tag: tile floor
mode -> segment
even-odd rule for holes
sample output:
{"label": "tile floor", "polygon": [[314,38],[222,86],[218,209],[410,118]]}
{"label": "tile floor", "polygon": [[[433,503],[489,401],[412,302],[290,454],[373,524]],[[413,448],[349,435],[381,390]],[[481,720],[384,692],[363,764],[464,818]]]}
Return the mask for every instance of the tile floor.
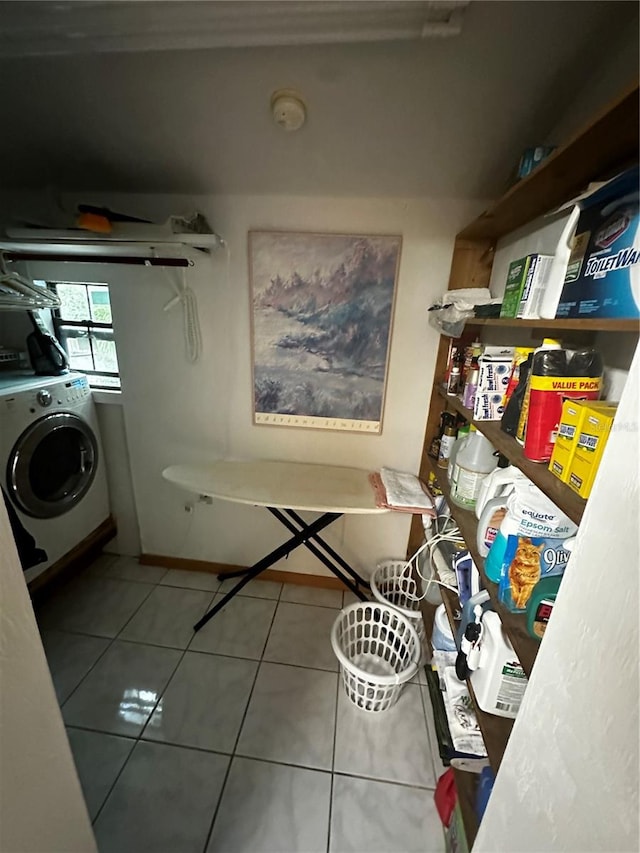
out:
{"label": "tile floor", "polygon": [[56,594],[37,614],[44,645],[100,853],[286,853],[347,853],[438,853],[444,848],[442,831],[432,798],[436,778],[443,770],[438,758],[428,693],[422,673],[407,686],[396,706],[378,718],[357,710],[345,696],[328,636],[338,610],[353,599],[350,593],[254,581],[195,636],[191,627],[219,595],[220,583],[211,575],[138,565],[134,559],[103,555],[85,572]]}

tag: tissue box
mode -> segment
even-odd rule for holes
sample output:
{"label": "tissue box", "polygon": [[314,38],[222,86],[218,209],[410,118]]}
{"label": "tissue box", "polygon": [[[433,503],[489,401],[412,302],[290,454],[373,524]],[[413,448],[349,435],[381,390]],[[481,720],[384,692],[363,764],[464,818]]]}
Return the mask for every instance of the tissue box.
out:
{"label": "tissue box", "polygon": [[473,412],[474,420],[500,420],[504,411],[503,401],[509,383],[514,355],[514,347],[486,346],[479,360],[479,370],[478,383]]}

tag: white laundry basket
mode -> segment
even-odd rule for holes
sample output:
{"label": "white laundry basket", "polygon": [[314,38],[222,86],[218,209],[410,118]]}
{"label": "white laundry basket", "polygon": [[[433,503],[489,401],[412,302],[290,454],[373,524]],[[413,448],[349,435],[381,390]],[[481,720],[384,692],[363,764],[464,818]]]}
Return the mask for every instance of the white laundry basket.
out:
{"label": "white laundry basket", "polygon": [[419,637],[421,652],[421,664],[426,658],[426,632],[420,605],[421,593],[416,582],[407,567],[407,562],[399,560],[385,560],[378,564],[370,579],[370,586],[375,599],[395,608],[409,620],[415,629]]}
{"label": "white laundry basket", "polygon": [[358,708],[371,712],[382,712],[395,704],[405,684],[417,673],[420,654],[420,641],[412,623],[395,608],[376,602],[357,602],[344,608],[335,620],[331,634],[332,647],[340,664],[344,687],[348,697]]}

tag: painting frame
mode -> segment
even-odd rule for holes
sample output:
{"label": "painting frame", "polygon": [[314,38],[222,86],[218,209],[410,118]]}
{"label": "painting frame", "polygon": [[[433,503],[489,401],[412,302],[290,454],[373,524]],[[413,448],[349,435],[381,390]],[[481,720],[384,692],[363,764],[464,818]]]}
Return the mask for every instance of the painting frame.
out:
{"label": "painting frame", "polygon": [[253,425],[290,427],[376,434],[382,434],[402,247],[402,235],[262,229],[248,230],[248,257]]}

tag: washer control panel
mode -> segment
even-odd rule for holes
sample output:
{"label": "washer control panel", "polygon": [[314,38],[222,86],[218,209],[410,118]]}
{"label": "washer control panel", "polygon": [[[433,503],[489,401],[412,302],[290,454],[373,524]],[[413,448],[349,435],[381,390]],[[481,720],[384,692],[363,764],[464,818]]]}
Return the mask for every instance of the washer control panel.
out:
{"label": "washer control panel", "polygon": [[0,414],[7,413],[36,414],[41,412],[44,416],[43,409],[52,410],[60,408],[71,408],[90,397],[91,393],[87,378],[83,376],[73,376],[66,379],[61,378],[54,382],[49,382],[43,387],[34,386],[30,389],[17,391],[14,395],[9,393],[0,397]]}

